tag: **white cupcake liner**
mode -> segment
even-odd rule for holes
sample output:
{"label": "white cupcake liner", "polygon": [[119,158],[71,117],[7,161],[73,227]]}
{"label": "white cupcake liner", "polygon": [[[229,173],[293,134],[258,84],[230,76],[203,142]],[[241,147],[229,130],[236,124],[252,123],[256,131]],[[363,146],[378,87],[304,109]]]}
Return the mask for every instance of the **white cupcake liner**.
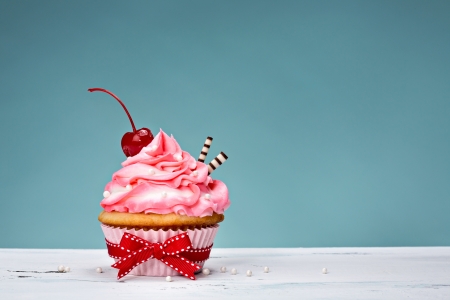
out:
{"label": "white cupcake liner", "polygon": [[[205,228],[192,230],[188,229],[187,231],[179,230],[175,231],[171,230],[163,231],[165,230],[151,230],[145,231],[141,229],[139,230],[114,227],[100,224],[106,239],[110,242],[118,245],[124,233],[130,233],[153,243],[161,243],[173,236],[183,233],[187,233],[192,243],[193,248],[205,248],[212,245],[219,227],[218,224]],[[151,276],[175,276],[180,274],[163,263],[156,259],[151,259],[136,267],[129,273],[130,275]],[[206,260],[199,262],[195,262],[202,268]],[[115,259],[116,263],[119,259]]]}

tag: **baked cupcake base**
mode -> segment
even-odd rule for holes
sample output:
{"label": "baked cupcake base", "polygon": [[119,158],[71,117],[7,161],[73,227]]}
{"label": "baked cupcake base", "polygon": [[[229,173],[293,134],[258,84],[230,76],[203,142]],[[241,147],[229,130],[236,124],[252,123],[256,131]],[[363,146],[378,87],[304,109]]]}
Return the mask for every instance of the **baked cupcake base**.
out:
{"label": "baked cupcake base", "polygon": [[98,217],[98,220],[103,224],[115,227],[131,229],[141,229],[145,231],[150,230],[178,230],[199,229],[214,225],[224,220],[224,215],[215,213],[211,216],[199,217],[184,216],[173,213],[169,214],[139,213],[111,212],[102,211]]}

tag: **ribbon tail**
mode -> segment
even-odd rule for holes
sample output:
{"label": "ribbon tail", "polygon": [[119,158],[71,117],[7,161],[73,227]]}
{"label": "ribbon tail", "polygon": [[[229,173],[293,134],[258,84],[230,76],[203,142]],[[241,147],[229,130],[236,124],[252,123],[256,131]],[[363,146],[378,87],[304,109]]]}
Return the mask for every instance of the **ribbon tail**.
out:
{"label": "ribbon tail", "polygon": [[168,256],[163,259],[161,259],[162,262],[182,275],[192,280],[196,279],[194,272],[202,268],[198,265],[181,257],[177,256]]}
{"label": "ribbon tail", "polygon": [[130,258],[124,257],[114,264],[111,267],[119,269],[117,276],[118,281],[120,279],[126,275],[134,268],[135,260],[134,260]]}
{"label": "ribbon tail", "polygon": [[153,249],[146,247],[132,253],[127,256],[123,257],[118,261],[111,266],[119,270],[117,277],[118,280],[131,272],[134,268],[148,260],[153,257]]}

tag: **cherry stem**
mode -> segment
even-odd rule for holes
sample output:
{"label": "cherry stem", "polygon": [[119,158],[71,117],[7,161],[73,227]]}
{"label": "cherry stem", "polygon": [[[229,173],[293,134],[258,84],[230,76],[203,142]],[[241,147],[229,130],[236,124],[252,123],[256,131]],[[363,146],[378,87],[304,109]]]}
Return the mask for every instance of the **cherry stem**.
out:
{"label": "cherry stem", "polygon": [[109,91],[105,89],[101,88],[91,88],[87,90],[90,92],[100,91],[108,94],[115,98],[121,105],[125,111],[129,119],[134,133],[136,133],[136,129],[133,121],[132,118],[124,104],[118,97]]}

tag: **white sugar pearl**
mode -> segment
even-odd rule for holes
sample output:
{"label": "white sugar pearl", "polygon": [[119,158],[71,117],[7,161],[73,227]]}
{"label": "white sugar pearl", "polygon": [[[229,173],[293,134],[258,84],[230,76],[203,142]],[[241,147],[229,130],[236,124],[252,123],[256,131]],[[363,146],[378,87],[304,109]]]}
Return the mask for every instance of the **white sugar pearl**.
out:
{"label": "white sugar pearl", "polygon": [[154,175],[155,174],[155,170],[153,169],[149,169],[148,174],[150,175]]}
{"label": "white sugar pearl", "polygon": [[97,269],[96,267],[96,272],[99,273],[103,273],[102,269],[103,268],[99,267]]}
{"label": "white sugar pearl", "polygon": [[202,270],[202,273],[205,275],[209,275],[210,274],[210,270],[207,268],[206,268]]}
{"label": "white sugar pearl", "polygon": [[58,266],[58,271],[60,272],[64,272],[65,267],[63,265],[59,265],[61,266]]}
{"label": "white sugar pearl", "polygon": [[126,190],[131,191],[132,189],[132,187],[129,183],[126,187]]}
{"label": "white sugar pearl", "polygon": [[266,265],[266,267],[264,267],[264,273],[269,273],[269,269]]}
{"label": "white sugar pearl", "polygon": [[246,275],[248,276],[246,277],[251,277],[252,275],[252,271],[251,270],[247,270]]}
{"label": "white sugar pearl", "polygon": [[70,272],[70,267],[65,267],[64,270],[64,272],[67,272],[65,273]]}
{"label": "white sugar pearl", "polygon": [[225,273],[226,272],[226,268],[224,265],[223,267],[221,267],[220,271],[222,272],[220,273]]}
{"label": "white sugar pearl", "polygon": [[106,198],[110,196],[111,195],[109,191],[104,191],[103,194],[104,198]]}
{"label": "white sugar pearl", "polygon": [[231,274],[234,275],[238,274],[237,273],[237,270],[234,268],[231,269]]}
{"label": "white sugar pearl", "polygon": [[167,282],[171,282],[172,280],[171,276],[167,276],[166,279]]}
{"label": "white sugar pearl", "polygon": [[205,199],[209,200],[211,196],[209,195],[211,194],[205,194],[204,197]]}
{"label": "white sugar pearl", "polygon": [[198,177],[198,171],[193,171],[192,174],[192,176],[196,177],[197,175]]}
{"label": "white sugar pearl", "polygon": [[155,151],[157,149],[157,145],[153,145],[151,148],[152,151]]}
{"label": "white sugar pearl", "polygon": [[167,193],[166,192],[162,192],[162,194],[161,194],[163,198],[167,197]]}
{"label": "white sugar pearl", "polygon": [[181,155],[176,155],[174,156],[177,161],[182,161],[182,159]]}
{"label": "white sugar pearl", "polygon": [[323,274],[327,274],[328,272],[327,268],[323,268],[322,271]]}

